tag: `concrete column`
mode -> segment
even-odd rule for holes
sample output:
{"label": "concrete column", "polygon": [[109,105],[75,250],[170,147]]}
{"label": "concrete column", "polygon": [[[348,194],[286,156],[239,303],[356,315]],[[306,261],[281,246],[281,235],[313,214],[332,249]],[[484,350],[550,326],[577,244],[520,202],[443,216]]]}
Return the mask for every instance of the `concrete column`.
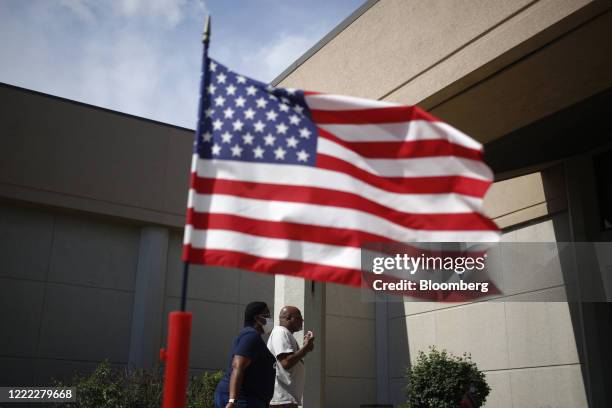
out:
{"label": "concrete column", "polygon": [[167,229],[159,227],[142,227],[138,257],[131,331],[131,337],[129,355],[129,366],[149,369],[154,367],[158,361],[161,337],[163,314],[169,233]]}
{"label": "concrete column", "polygon": [[[283,275],[275,275],[274,296],[274,312],[275,325],[278,325],[278,315],[282,307],[287,306],[294,306],[299,308],[304,314],[304,291],[305,283],[304,279]],[[303,338],[302,332],[299,332],[294,334],[301,346]]]}
{"label": "concrete column", "polygon": [[382,298],[377,298],[375,305],[375,342],[376,354],[377,404],[388,404],[390,400],[389,379],[388,337],[388,307],[387,300]]}
{"label": "concrete column", "polygon": [[304,296],[304,315],[305,321],[304,325],[305,329],[313,331],[316,337],[314,350],[305,357],[305,373],[304,408],[325,408],[325,334],[325,283],[317,282],[305,281]]}

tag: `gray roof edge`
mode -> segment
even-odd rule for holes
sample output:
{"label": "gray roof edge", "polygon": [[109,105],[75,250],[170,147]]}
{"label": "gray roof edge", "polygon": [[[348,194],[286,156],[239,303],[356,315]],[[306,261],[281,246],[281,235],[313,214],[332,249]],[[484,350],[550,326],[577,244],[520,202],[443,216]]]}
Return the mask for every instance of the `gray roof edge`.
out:
{"label": "gray roof edge", "polygon": [[8,83],[0,82],[0,88],[6,88],[29,94],[43,97],[78,106],[123,117],[149,123],[162,126],[194,133],[194,129],[189,128],[148,118],[103,107],[51,94],[49,94],[39,91]]}
{"label": "gray roof edge", "polygon": [[380,0],[368,0],[327,34],[313,46],[309,49],[280,74],[270,82],[274,86],[275,86],[291,74],[295,70],[321,49],[341,32],[344,30]]}

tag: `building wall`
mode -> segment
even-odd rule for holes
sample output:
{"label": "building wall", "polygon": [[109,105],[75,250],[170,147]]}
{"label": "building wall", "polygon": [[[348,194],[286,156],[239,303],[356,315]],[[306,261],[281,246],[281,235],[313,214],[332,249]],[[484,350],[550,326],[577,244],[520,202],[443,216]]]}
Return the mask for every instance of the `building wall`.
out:
{"label": "building wall", "polygon": [[294,69],[274,81],[280,85],[331,93],[338,93],[419,105],[481,141],[486,142],[499,138],[509,132],[612,86],[610,45],[595,39],[610,38],[610,4],[606,2],[569,0],[511,1],[432,1],[425,3],[386,0],[376,2],[362,15]]}
{"label": "building wall", "polygon": [[0,84],[0,122],[3,126],[0,141],[0,197],[121,218],[133,222],[183,228],[193,137],[192,131],[37,93],[6,85]]}
{"label": "building wall", "polygon": [[346,407],[357,407],[361,404],[372,404],[376,402],[376,347],[374,335],[376,328],[374,303],[362,302],[360,289],[333,284],[326,284],[325,319],[326,330],[325,343],[325,406],[341,408]]}
{"label": "building wall", "polygon": [[[361,16],[291,73],[281,84],[307,85],[309,89],[381,99],[391,96],[408,103],[417,103],[458,81],[464,81],[464,86],[469,85],[466,77],[486,64],[520,45],[525,53],[537,48],[590,15],[590,11],[583,11],[587,16],[575,16],[570,22],[563,19],[586,7],[594,7],[593,1],[532,1],[526,0],[504,1],[431,1],[424,4],[405,2],[401,0],[377,1]],[[507,55],[495,65],[499,68],[504,67],[521,53]],[[560,26],[550,31],[551,26],[562,22]],[[530,47],[525,42],[533,42]]]}
{"label": "building wall", "polygon": [[[0,385],[41,385],[55,379],[71,377],[74,371],[85,372],[92,370],[100,361],[107,359],[116,367],[132,364],[154,368],[160,347],[166,343],[167,316],[170,311],[179,309],[182,272],[180,257],[182,236],[179,232],[164,230],[170,234],[167,246],[167,265],[164,265],[159,310],[140,313],[134,308],[138,263],[145,261],[140,247],[142,227],[86,214],[75,214],[14,202],[1,202],[0,207],[0,311],[0,363]],[[226,369],[228,353],[233,339],[242,326],[244,307],[250,301],[263,300],[273,309],[274,277],[228,269],[191,266],[187,309],[193,313],[193,329],[190,359],[191,372]],[[141,333],[133,333],[133,325],[152,319],[156,330],[149,332],[144,344],[133,344]],[[140,358],[133,356],[141,354],[137,347],[145,348],[146,355]]]}
{"label": "building wall", "polygon": [[[376,304],[362,301],[360,290],[328,284],[326,303],[326,342],[325,399],[328,407],[349,407],[377,401],[377,376],[384,376],[388,382],[388,401],[398,405],[406,400],[405,370],[416,358],[419,351],[426,351],[433,345],[459,355],[468,352],[485,373],[492,390],[486,407],[527,407],[531,406],[586,407],[587,403],[570,311],[567,303],[545,301],[549,294],[565,290],[562,282],[541,282],[541,289],[522,292],[520,302],[515,298],[468,304],[447,304],[410,300],[387,303],[386,326],[376,325]],[[550,242],[571,240],[562,167],[555,167],[496,183],[489,192],[487,210],[499,225],[506,228],[501,242]],[[376,353],[381,346],[386,354],[383,374]],[[387,331],[383,336],[375,332],[382,327]],[[376,345],[383,338],[386,344]]]}
{"label": "building wall", "polygon": [[[116,367],[129,364],[141,367],[155,367],[161,346],[166,343],[167,312],[179,309],[182,277],[181,246],[189,166],[193,132],[0,84],[0,122],[2,126],[0,141],[0,315],[0,385],[44,385],[52,378],[70,377],[74,370],[87,371],[106,358]],[[228,269],[191,266],[187,309],[193,312],[193,329],[190,365],[193,371],[225,369],[232,340],[242,326],[243,307],[252,300],[264,300],[274,309],[274,277]]]}
{"label": "building wall", "polygon": [[[487,402],[486,407],[528,407],[532,406],[587,407],[587,402],[573,326],[568,304],[563,302],[546,302],[547,296],[566,290],[562,282],[542,282],[516,295],[491,301],[454,304],[413,301],[388,303],[388,354],[391,402],[397,403],[404,402],[406,393],[405,368],[415,361],[419,351],[426,352],[431,345],[460,355],[467,351],[483,371],[492,390]],[[487,210],[499,225],[505,228],[501,242],[540,242],[571,241],[571,236],[564,189],[565,183],[561,166],[556,166],[545,170],[496,183],[487,195]],[[535,270],[525,258],[525,272]]]}
{"label": "building wall", "polygon": [[70,375],[73,370],[89,370],[104,358],[116,365],[126,364],[128,360],[136,268],[138,257],[139,233],[138,228],[79,217],[11,204],[1,203],[0,208],[0,300],[2,312],[0,316],[0,352],[1,358],[0,382],[4,385],[34,385],[47,383],[51,377]]}

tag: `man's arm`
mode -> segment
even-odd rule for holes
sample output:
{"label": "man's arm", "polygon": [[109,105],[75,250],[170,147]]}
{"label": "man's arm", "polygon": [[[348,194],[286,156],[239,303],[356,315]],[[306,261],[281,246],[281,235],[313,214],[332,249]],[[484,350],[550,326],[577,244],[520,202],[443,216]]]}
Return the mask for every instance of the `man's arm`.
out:
{"label": "man's arm", "polygon": [[[237,398],[243,382],[245,369],[249,366],[252,360],[248,357],[236,355],[233,356],[232,363],[232,372],[230,377],[229,390],[229,398]],[[234,403],[228,403],[225,408],[230,408],[234,407]]]}
{"label": "man's arm", "polygon": [[309,352],[314,348],[314,337],[305,337],[303,346],[297,351],[293,353],[283,353],[278,355],[277,358],[278,362],[281,364],[283,368],[287,370],[291,368],[296,364]]}

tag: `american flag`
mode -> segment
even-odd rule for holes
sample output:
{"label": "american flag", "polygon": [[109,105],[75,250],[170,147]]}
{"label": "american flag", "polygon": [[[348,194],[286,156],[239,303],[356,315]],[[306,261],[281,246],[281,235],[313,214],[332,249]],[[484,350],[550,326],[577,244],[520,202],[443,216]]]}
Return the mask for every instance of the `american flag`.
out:
{"label": "american flag", "polygon": [[193,157],[184,242],[183,261],[236,268],[266,273],[294,275],[309,279],[359,286],[361,279],[361,245],[370,242],[491,242],[498,240],[498,227],[482,213],[483,198],[492,181],[492,172],[482,160],[482,145],[473,139],[417,107],[352,97],[310,92],[289,88],[277,88],[235,73],[216,61],[208,58],[205,73],[207,80]]}

